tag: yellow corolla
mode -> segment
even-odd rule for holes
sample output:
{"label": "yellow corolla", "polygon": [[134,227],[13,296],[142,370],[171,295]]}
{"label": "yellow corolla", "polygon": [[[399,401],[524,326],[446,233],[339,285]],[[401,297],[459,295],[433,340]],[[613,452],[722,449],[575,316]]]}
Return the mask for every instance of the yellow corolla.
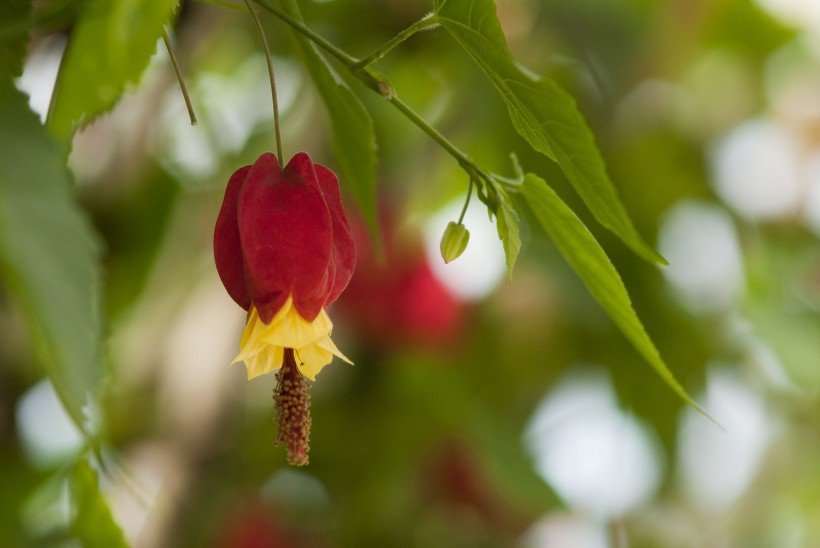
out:
{"label": "yellow corolla", "polygon": [[249,380],[260,375],[278,370],[283,364],[284,352],[286,348],[293,348],[300,373],[310,379],[315,381],[315,375],[336,356],[348,363],[353,363],[341,353],[330,338],[333,324],[323,308],[312,322],[305,320],[294,307],[290,296],[268,325],[260,319],[255,307],[251,307],[247,323],[240,342],[240,351],[232,363],[245,362]]}

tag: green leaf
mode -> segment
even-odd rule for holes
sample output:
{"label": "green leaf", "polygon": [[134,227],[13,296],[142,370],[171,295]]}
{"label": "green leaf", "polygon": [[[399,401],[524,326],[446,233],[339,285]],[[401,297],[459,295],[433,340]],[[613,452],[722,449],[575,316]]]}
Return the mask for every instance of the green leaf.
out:
{"label": "green leaf", "polygon": [[574,213],[543,180],[532,174],[526,174],[521,188],[524,197],[539,222],[569,263],[585,283],[592,294],[619,328],[667,384],[686,402],[708,417],[706,413],[696,404],[677,381],[660,356],[633,308],[627,291],[617,271],[593,235]]}
{"label": "green leaf", "polygon": [[496,222],[496,226],[499,237],[503,243],[508,274],[508,278],[512,280],[512,272],[519,253],[521,246],[519,231],[519,216],[508,194],[500,188],[496,188],[498,198],[498,202],[495,213],[497,218]]}
{"label": "green leaf", "polygon": [[29,29],[32,8],[30,0],[3,0],[0,10],[0,75],[9,75],[16,77],[22,75],[23,61],[29,36]]}
{"label": "green leaf", "polygon": [[506,105],[513,125],[532,147],[557,162],[598,221],[614,233],[638,255],[651,262],[666,264],[665,260],[644,241],[635,229],[606,172],[603,160],[595,144],[593,136],[572,98],[552,80],[545,77],[535,77],[518,66],[512,57],[497,17],[493,0],[435,0],[435,7],[438,21],[472,57],[490,78]]}
{"label": "green leaf", "polygon": [[[359,99],[353,92],[339,77],[310,41],[299,33],[291,29],[301,56],[327,108],[332,129],[334,150],[341,169],[342,180],[350,189],[374,238],[378,233],[376,209],[376,183],[375,179],[376,147],[375,131],[371,117]],[[285,13],[302,22],[301,14],[295,0],[283,0],[281,4]]]}
{"label": "green leaf", "polygon": [[48,126],[60,139],[68,139],[75,130],[111,108],[123,93],[127,85],[137,83],[156,49],[157,42],[162,37],[163,25],[170,19],[178,0],[87,0],[70,38],[60,69],[48,118]]}
{"label": "green leaf", "polygon": [[197,0],[203,3],[207,3],[223,8],[235,10],[240,11],[246,11],[246,6],[241,3],[235,3],[228,0]]}
{"label": "green leaf", "polygon": [[0,166],[0,266],[11,289],[20,300],[42,349],[46,370],[67,411],[82,432],[86,432],[82,408],[96,391],[101,375],[98,351],[100,334],[98,310],[100,288],[97,267],[99,245],[88,223],[74,201],[69,188],[69,180],[61,159],[64,155],[52,141],[34,113],[29,110],[25,96],[14,88],[11,80],[0,78]]}
{"label": "green leaf", "polygon": [[97,475],[84,458],[80,458],[74,466],[69,479],[69,489],[71,505],[70,533],[81,542],[85,548],[115,548],[128,546],[121,529],[114,519],[107,502],[100,492],[99,487],[99,481]]}

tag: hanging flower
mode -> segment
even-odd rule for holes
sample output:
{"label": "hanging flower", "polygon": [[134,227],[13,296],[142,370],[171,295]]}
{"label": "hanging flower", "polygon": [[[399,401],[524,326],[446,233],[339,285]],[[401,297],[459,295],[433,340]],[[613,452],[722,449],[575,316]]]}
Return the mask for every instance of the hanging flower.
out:
{"label": "hanging flower", "polygon": [[218,273],[229,295],[248,312],[248,319],[234,363],[244,361],[250,378],[279,369],[274,397],[278,414],[279,436],[276,441],[287,444],[289,462],[300,465],[307,463],[310,422],[308,386],[305,377],[315,381],[315,375],[336,356],[350,363],[330,339],[332,324],[325,310],[342,292],[350,280],[355,264],[355,247],[341,201],[337,176],[326,167],[314,164],[306,153],[298,153],[282,171],[274,154],[264,153],[253,165],[240,168],[230,178],[215,228],[214,253]]}

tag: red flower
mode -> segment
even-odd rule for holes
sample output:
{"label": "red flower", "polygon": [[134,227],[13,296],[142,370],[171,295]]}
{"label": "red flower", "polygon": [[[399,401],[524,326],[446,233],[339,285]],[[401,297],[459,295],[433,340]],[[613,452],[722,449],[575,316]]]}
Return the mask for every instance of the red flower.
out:
{"label": "red flower", "polygon": [[273,153],[265,153],[252,165],[238,169],[229,181],[214,232],[214,256],[219,275],[229,295],[250,314],[235,362],[245,361],[249,378],[279,369],[274,397],[278,411],[279,441],[287,442],[290,461],[295,464],[306,464],[310,421],[307,387],[302,375],[312,379],[335,355],[348,361],[330,339],[332,324],[324,309],[341,294],[350,280],[355,266],[355,249],[350,229],[341,202],[338,180],[332,171],[320,165],[314,165],[306,153],[298,153],[283,171]]}
{"label": "red flower", "polygon": [[230,296],[246,310],[255,306],[263,323],[269,323],[291,296],[296,310],[302,318],[312,322],[320,311],[336,299],[348,284],[355,265],[355,249],[350,229],[341,203],[338,180],[333,172],[324,166],[314,165],[306,152],[295,155],[283,171],[272,153],[265,153],[252,165],[238,169],[230,179],[215,228],[214,251],[217,270]]}

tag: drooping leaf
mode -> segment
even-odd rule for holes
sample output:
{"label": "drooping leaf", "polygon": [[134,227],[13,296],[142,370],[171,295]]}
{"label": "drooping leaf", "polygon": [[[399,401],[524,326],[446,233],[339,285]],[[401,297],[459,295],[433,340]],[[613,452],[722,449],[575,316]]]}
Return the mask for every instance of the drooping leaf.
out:
{"label": "drooping leaf", "polygon": [[557,162],[598,221],[613,232],[638,255],[651,262],[666,264],[665,260],[644,241],[635,229],[610,180],[592,134],[572,97],[549,78],[533,76],[518,66],[512,57],[497,17],[493,0],[435,0],[435,8],[438,21],[472,57],[490,78],[506,105],[513,125],[532,147]]}
{"label": "drooping leaf", "polygon": [[115,548],[128,546],[122,531],[114,519],[107,502],[101,493],[99,487],[99,481],[96,473],[84,458],[80,458],[75,464],[69,478],[69,487],[71,510],[69,529],[72,536],[81,541],[83,546],[90,548]]}
{"label": "drooping leaf", "polygon": [[0,5],[0,75],[9,75],[16,77],[22,73],[23,61],[25,56],[29,33],[29,28],[31,17],[31,0],[4,0]]}
{"label": "drooping leaf", "polygon": [[96,391],[101,375],[101,368],[98,355],[100,332],[98,312],[100,287],[97,266],[99,245],[88,223],[74,201],[70,191],[68,176],[61,162],[62,152],[50,138],[36,115],[29,110],[25,96],[16,90],[10,80],[0,78],[0,169],[0,264],[5,279],[22,304],[36,337],[41,344],[45,368],[67,411],[81,431],[86,431],[82,408]]}
{"label": "drooping leaf", "polygon": [[138,82],[162,35],[164,24],[170,19],[178,0],[87,0],[71,35],[57,80],[48,118],[48,125],[55,135],[62,139],[68,139],[75,130],[111,108],[129,85]]}
{"label": "drooping leaf", "polygon": [[538,221],[576,272],[582,279],[592,294],[623,333],[656,371],[667,385],[684,400],[706,415],[697,405],[678,382],[666,365],[645,330],[633,307],[629,296],[619,274],[593,235],[574,213],[543,180],[532,174],[526,174],[521,190],[524,197]]}
{"label": "drooping leaf", "polygon": [[[338,75],[307,38],[291,29],[297,44],[299,52],[326,106],[332,129],[334,150],[341,169],[342,181],[348,185],[372,234],[377,235],[375,164],[376,160],[376,143],[374,126],[371,117],[359,99]],[[295,0],[283,0],[281,4],[284,11],[298,20],[302,20],[300,12]]]}
{"label": "drooping leaf", "polygon": [[521,246],[519,231],[519,217],[514,205],[506,192],[497,188],[498,204],[495,211],[496,217],[496,226],[499,237],[503,243],[508,274],[508,278],[512,280],[512,272],[519,253]]}

